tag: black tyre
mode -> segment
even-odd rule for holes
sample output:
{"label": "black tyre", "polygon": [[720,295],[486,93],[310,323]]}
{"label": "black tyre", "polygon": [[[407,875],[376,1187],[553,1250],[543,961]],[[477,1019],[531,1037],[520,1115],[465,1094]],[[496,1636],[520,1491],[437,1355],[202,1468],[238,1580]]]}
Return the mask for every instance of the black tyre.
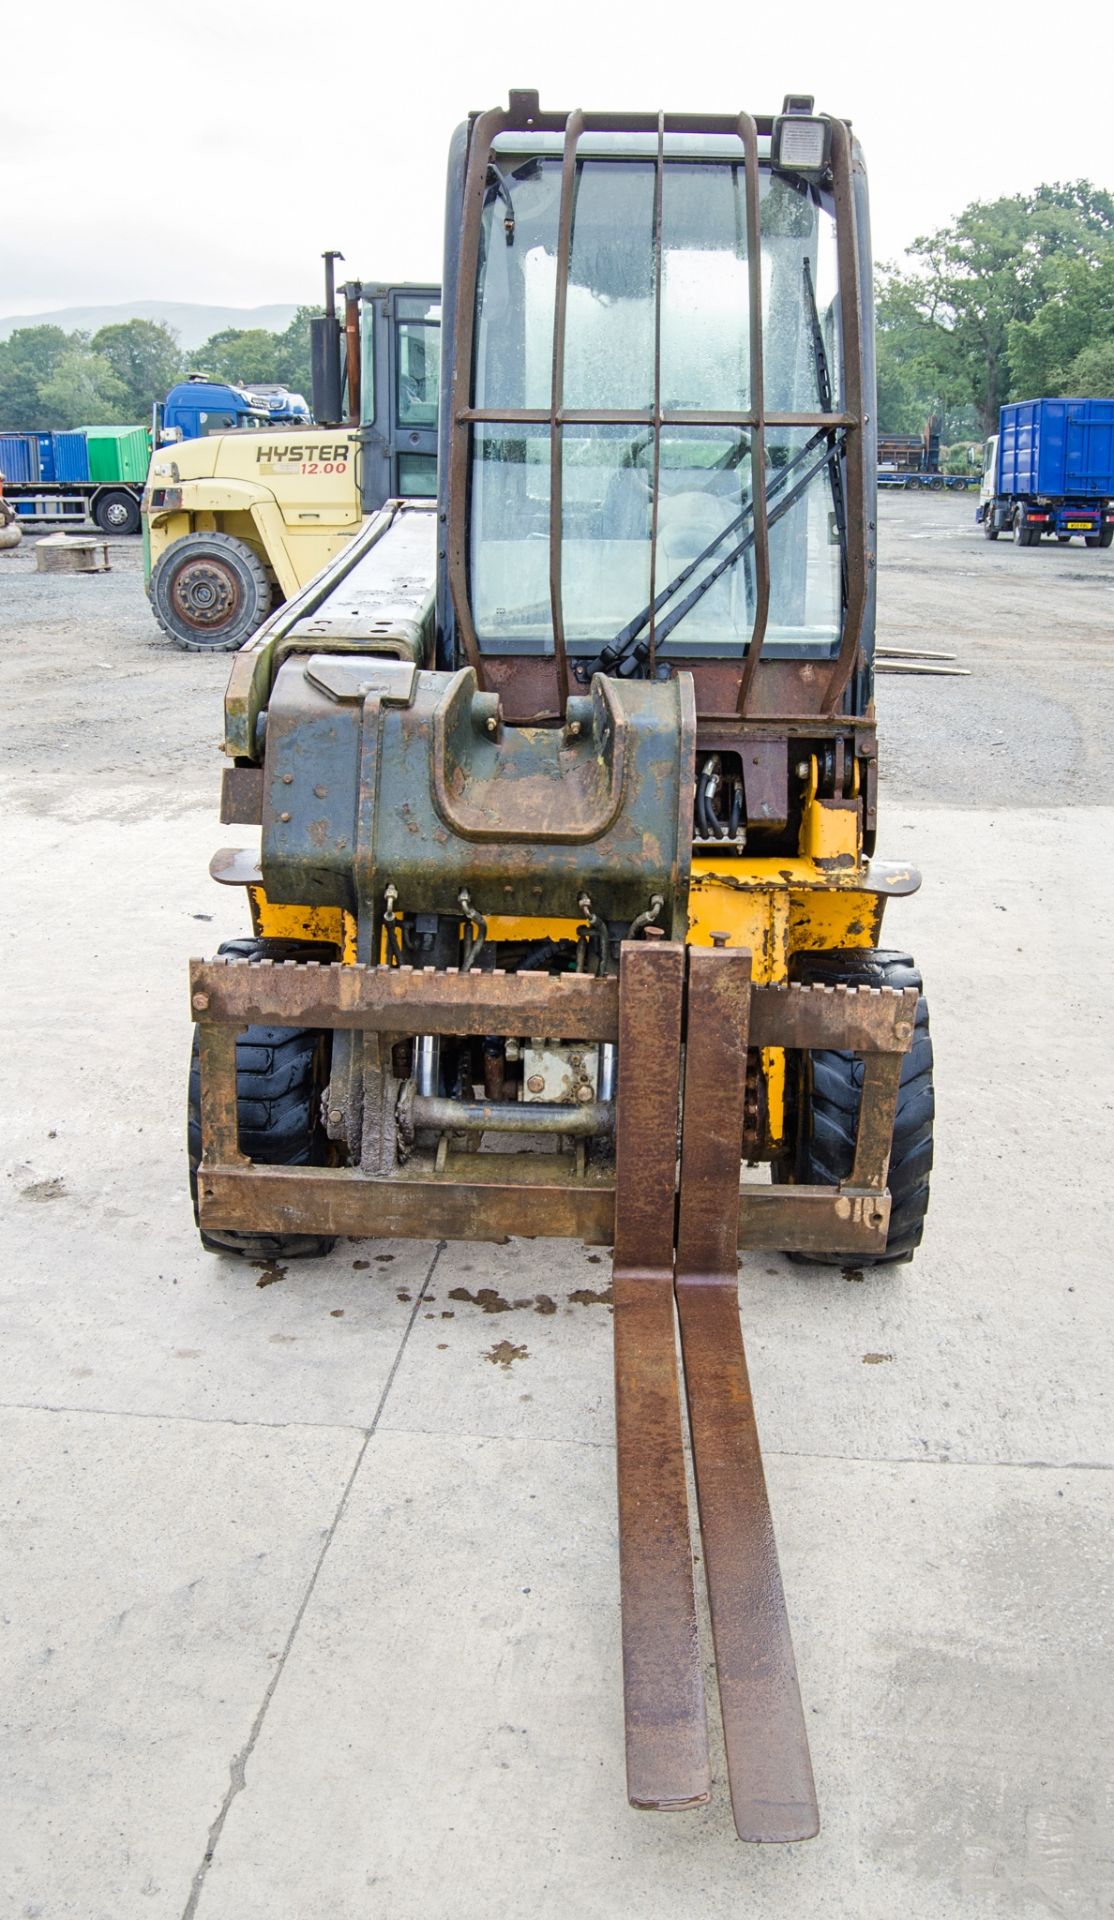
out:
{"label": "black tyre", "polygon": [[[933,1156],[933,1063],[927,1002],[921,993],[912,1045],[904,1060],[889,1171],[891,1211],[886,1251],[873,1257],[830,1253],[791,1256],[827,1264],[881,1265],[910,1259],[921,1240],[929,1196],[929,1177]],[[799,1184],[835,1185],[848,1176],[853,1163],[863,1071],[862,1057],[833,1050],[798,1055],[799,1072],[790,1092],[790,1124],[795,1139],[791,1159],[774,1168],[775,1178]],[[791,977],[797,983],[921,989],[921,977],[909,955],[891,951],[846,949],[796,955]]]}
{"label": "black tyre", "polygon": [[139,501],[130,493],[120,490],[101,494],[94,503],[92,517],[99,528],[107,534],[129,535],[139,531],[141,513]]}
{"label": "black tyre", "polygon": [[[253,1161],[273,1165],[322,1165],[330,1158],[330,1147],[321,1119],[321,1100],[328,1080],[331,1034],[322,1031],[251,1026],[237,1039],[237,1087],[240,1149]],[[206,1249],[266,1260],[322,1256],[335,1244],[334,1237],[311,1235],[275,1235],[203,1230],[198,1222],[202,1242]],[[335,958],[333,949],[305,942],[244,939],[223,944],[218,951],[221,956],[251,960],[319,960]],[[190,1056],[187,1130],[190,1189],[196,1222],[198,1218],[197,1177],[201,1151],[199,1051],[196,1031]]]}
{"label": "black tyre", "polygon": [[1014,517],[1012,530],[1014,543],[1020,546],[1029,546],[1033,543],[1036,530],[1028,526],[1022,515],[1018,513]]}
{"label": "black tyre", "polygon": [[999,528],[994,522],[988,510],[987,515],[982,523],[984,536],[987,540],[996,541],[999,535]]}
{"label": "black tyre", "polygon": [[1085,536],[1085,545],[1090,548],[1109,548],[1114,541],[1114,524],[1104,525],[1098,534]]}
{"label": "black tyre", "polygon": [[189,651],[225,651],[237,649],[262,623],[272,607],[273,585],[260,558],[246,543],[220,532],[187,534],[167,548],[152,570],[149,594],[158,623],[177,646]]}

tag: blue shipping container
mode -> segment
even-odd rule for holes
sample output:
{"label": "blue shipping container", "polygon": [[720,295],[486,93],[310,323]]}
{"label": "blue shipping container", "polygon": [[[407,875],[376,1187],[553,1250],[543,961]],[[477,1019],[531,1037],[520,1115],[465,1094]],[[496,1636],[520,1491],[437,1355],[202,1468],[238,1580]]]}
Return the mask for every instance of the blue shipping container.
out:
{"label": "blue shipping container", "polygon": [[34,484],[40,479],[39,468],[37,436],[31,433],[0,433],[0,470],[6,481],[12,484]]}
{"label": "blue shipping container", "polygon": [[1003,406],[1000,415],[999,465],[999,493],[1006,495],[1096,498],[1114,497],[1114,399],[1064,399],[1040,399]]}
{"label": "blue shipping container", "polygon": [[37,450],[38,468],[38,477],[41,482],[53,483],[56,478],[54,449],[52,433],[45,431],[34,435]]}
{"label": "blue shipping container", "polygon": [[87,483],[89,479],[89,467],[88,448],[84,432],[79,429],[51,433],[54,478],[59,483]]}

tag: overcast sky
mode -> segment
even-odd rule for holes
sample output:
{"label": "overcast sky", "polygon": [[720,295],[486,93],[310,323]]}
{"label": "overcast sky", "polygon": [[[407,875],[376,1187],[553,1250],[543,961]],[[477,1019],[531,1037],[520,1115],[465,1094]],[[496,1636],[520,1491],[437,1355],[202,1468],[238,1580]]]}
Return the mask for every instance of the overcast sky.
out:
{"label": "overcast sky", "polygon": [[876,258],[890,257],[968,202],[1080,175],[1114,187],[1110,13],[1101,3],[1070,20],[1025,3],[993,8],[942,0],[923,5],[731,0],[560,0],[560,4],[411,0],[325,8],[291,0],[197,0],[173,8],[147,0],[56,0],[7,8],[3,28],[5,79],[0,127],[0,316],[80,304],[172,299],[245,305],[319,299],[321,249],[341,247],[352,278],[439,279],[444,163],[449,133],[467,111],[504,101],[510,86],[538,87],[545,107],[775,111],[787,91],[814,92],[819,109],[853,118],[870,166]]}

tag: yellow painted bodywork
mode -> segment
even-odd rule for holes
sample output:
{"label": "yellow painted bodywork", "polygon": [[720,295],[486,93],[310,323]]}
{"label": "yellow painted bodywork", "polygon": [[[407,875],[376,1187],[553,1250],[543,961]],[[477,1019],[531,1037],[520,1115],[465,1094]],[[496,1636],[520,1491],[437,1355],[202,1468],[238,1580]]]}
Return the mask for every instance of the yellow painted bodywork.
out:
{"label": "yellow painted bodywork", "polygon": [[[854,803],[818,799],[814,776],[806,789],[798,855],[765,857],[701,852],[692,857],[687,944],[711,947],[720,936],[727,946],[748,948],[753,956],[753,978],[761,985],[788,982],[791,956],[799,951],[878,946],[885,898],[869,887],[862,862],[859,807]],[[346,964],[356,959],[356,920],[342,909],[282,906],[269,902],[261,885],[248,886],[254,932],[260,937],[324,941],[340,948]],[[492,915],[487,918],[487,939],[493,942],[576,938],[581,918],[535,918]],[[761,1067],[766,1086],[768,1123],[773,1143],[784,1137],[786,1060],[784,1049],[762,1049]]]}
{"label": "yellow painted bodywork", "polygon": [[[181,504],[169,509],[144,504],[152,569],[173,542],[193,532],[218,531],[241,540],[269,567],[286,599],[303,587],[354,536],[362,521],[357,475],[357,435],[347,428],[305,426],[213,435],[158,448],[152,459],[147,493],[173,488],[180,492]],[[306,456],[297,460],[275,456],[293,451]]]}

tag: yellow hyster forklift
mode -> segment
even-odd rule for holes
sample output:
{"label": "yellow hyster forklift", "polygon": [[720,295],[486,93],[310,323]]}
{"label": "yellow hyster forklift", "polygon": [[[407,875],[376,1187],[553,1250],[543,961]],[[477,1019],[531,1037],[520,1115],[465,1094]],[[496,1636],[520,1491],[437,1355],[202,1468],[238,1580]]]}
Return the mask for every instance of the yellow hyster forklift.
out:
{"label": "yellow hyster forklift", "polygon": [[931,1058],[925,1005],[910,957],[879,946],[885,900],[917,888],[912,868],[874,858],[877,758],[872,682],[875,563],[874,359],[865,169],[847,124],[792,96],[779,116],[545,112],[528,92],[460,128],[449,161],[438,503],[393,503],[236,657],[226,702],[224,819],[261,825],[260,853],[217,853],[214,877],[247,890],[253,933],[193,967],[189,1156],[204,1244],[260,1260],[327,1251],[335,1236],[565,1236],[612,1247],[620,1556],[629,1799],[640,1808],[683,1809],[708,1799],[710,1778],[679,1390],[684,1382],[735,1825],[751,1841],[807,1839],[819,1817],[740,1330],[737,1255],[771,1250],[861,1268],[910,1257],[921,1238],[931,1157]]}
{"label": "yellow hyster forklift", "polygon": [[189,651],[233,651],[258,629],[272,608],[300,590],[390,498],[435,496],[439,368],[440,292],[438,287],[351,282],[342,287],[343,322],[337,312],[333,262],[338,255],[328,253],[325,312],[312,321],[314,425],[295,423],[222,431],[155,447],[142,505],[149,575],[148,593],[156,619],[175,644]]}

